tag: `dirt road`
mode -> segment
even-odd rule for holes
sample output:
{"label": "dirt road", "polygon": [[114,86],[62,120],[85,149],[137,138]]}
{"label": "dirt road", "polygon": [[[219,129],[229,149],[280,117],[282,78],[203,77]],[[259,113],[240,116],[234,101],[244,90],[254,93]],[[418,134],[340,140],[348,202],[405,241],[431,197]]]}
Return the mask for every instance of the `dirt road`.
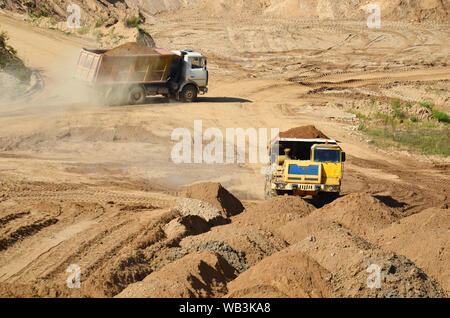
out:
{"label": "dirt road", "polygon": [[[0,279],[3,294],[10,296],[114,296],[130,285],[178,260],[162,229],[164,225],[175,218],[173,210],[182,187],[196,182],[217,181],[243,201],[247,211],[231,219],[231,224],[217,227],[206,233],[209,239],[225,240],[228,226],[248,237],[272,235],[271,248],[257,255],[247,250],[247,259],[259,260],[295,246],[317,262],[317,272],[330,271],[348,291],[355,287],[323,257],[299,245],[300,237],[293,239],[270,225],[251,225],[252,234],[244,233],[249,225],[239,219],[251,212],[253,206],[263,204],[264,177],[260,172],[261,164],[174,164],[169,156],[172,147],[171,134],[176,127],[193,130],[194,120],[202,120],[203,130],[213,127],[225,132],[225,128],[278,128],[282,130],[309,124],[340,141],[349,158],[343,183],[343,200],[356,193],[365,193],[382,204],[400,215],[391,225],[421,214],[428,208],[438,209],[445,217],[441,227],[425,229],[440,234],[428,244],[437,250],[436,264],[448,264],[448,214],[450,179],[448,159],[416,155],[394,150],[382,150],[366,142],[355,129],[357,124],[341,105],[369,96],[383,98],[401,95],[413,100],[420,100],[432,94],[434,85],[444,85],[447,93],[435,97],[442,99],[441,108],[450,110],[448,94],[450,72],[448,65],[450,28],[446,25],[396,24],[395,31],[388,25],[379,30],[370,30],[362,22],[322,22],[275,19],[269,25],[266,19],[225,16],[221,26],[207,16],[195,19],[189,18],[189,10],[177,14],[160,14],[151,34],[158,45],[172,49],[190,47],[199,49],[207,56],[211,77],[209,93],[194,104],[167,103],[161,98],[152,98],[143,106],[100,107],[90,102],[84,90],[70,81],[71,71],[79,49],[95,43],[56,31],[34,28],[25,22],[0,14],[0,26],[10,35],[10,42],[29,66],[40,71],[44,82],[43,88],[25,100],[0,105]],[[400,232],[382,241],[375,235],[357,234],[377,246],[366,249],[382,258],[386,250],[408,257],[439,287],[423,287],[425,295],[436,296],[449,291],[448,268],[440,271],[424,260],[424,256],[386,243],[394,237],[407,238],[406,233]],[[78,263],[82,271],[83,288],[79,289],[66,288],[67,266]],[[225,296],[229,291],[242,296],[239,285],[249,284],[244,276],[228,289],[226,280],[235,276],[222,274],[226,278],[219,292],[209,292],[208,296]],[[315,232],[304,234],[332,242],[342,236]],[[362,296],[367,294],[331,291],[331,295]],[[321,293],[309,291],[299,295],[328,295],[321,284]],[[244,248],[237,238],[233,249]],[[399,83],[404,86],[390,88],[385,85]],[[344,224],[352,232],[356,229]],[[267,209],[266,218],[272,217]]]}

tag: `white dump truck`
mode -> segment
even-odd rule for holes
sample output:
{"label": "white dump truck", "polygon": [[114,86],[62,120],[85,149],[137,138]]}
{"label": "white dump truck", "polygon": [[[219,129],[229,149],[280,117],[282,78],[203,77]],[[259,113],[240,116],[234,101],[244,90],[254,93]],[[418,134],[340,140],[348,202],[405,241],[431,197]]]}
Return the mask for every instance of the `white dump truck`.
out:
{"label": "white dump truck", "polygon": [[161,95],[187,102],[195,101],[198,95],[207,93],[209,74],[207,68],[207,60],[202,54],[191,50],[171,51],[159,48],[153,48],[142,46],[136,43],[127,43],[110,50],[100,50],[82,49],[78,61],[75,77],[87,83],[98,91],[108,105],[123,104],[139,104],[144,102],[147,96]]}

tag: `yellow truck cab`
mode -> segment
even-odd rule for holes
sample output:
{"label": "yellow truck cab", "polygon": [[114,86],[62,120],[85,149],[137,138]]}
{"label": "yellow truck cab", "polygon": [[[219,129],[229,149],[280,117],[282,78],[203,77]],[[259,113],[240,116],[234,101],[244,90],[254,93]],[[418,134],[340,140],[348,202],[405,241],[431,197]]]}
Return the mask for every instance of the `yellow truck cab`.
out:
{"label": "yellow truck cab", "polygon": [[283,195],[285,194],[303,196],[311,195],[315,197],[319,195],[330,196],[339,196],[343,174],[343,164],[347,157],[335,140],[321,139],[310,139],[280,138],[271,144],[271,168],[270,173],[266,175],[265,197],[268,198],[278,195]]}

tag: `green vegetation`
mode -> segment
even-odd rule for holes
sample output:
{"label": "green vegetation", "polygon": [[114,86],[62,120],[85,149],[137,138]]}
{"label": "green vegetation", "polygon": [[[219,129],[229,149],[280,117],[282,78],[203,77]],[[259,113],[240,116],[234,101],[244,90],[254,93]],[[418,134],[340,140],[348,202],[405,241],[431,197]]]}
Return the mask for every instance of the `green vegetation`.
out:
{"label": "green vegetation", "polygon": [[364,120],[370,119],[368,117],[359,111],[358,111],[351,109],[347,111],[353,114],[358,118]]}
{"label": "green vegetation", "polygon": [[88,26],[84,26],[79,28],[78,27],[77,32],[80,36],[81,35],[87,34],[89,32],[89,28]]}
{"label": "green vegetation", "polygon": [[396,99],[395,99],[391,101],[391,106],[394,111],[394,117],[397,118],[402,119],[406,118],[406,116],[401,107],[401,105],[400,100]]}
{"label": "green vegetation", "polygon": [[109,34],[108,32],[110,39],[111,37],[111,39],[115,37],[114,31],[115,33],[115,27],[113,27],[109,30]]}
{"label": "green vegetation", "polygon": [[[8,37],[7,33],[5,31],[1,31],[3,32],[0,32],[0,47],[7,51],[10,55],[15,56],[17,55],[17,51],[11,46],[7,44],[6,43],[9,38]],[[2,60],[0,58],[0,64]],[[5,52],[4,54],[6,54]]]}
{"label": "green vegetation", "polygon": [[450,127],[446,124],[450,122],[450,115],[444,112],[434,109],[435,105],[434,102],[420,102],[419,105],[428,109],[432,112],[433,119],[424,121],[420,121],[417,115],[407,110],[413,107],[412,103],[403,104],[399,99],[391,99],[391,114],[382,111],[383,108],[378,108],[375,101],[372,98],[364,111],[364,109],[350,109],[349,112],[354,114],[360,119],[359,130],[370,136],[370,143],[382,147],[393,147],[399,149],[408,149],[429,155],[435,155],[450,156]]}
{"label": "green vegetation", "polygon": [[435,118],[440,122],[450,123],[450,119],[448,114],[444,112],[436,110],[433,110],[432,113],[434,118]]}
{"label": "green vegetation", "polygon": [[6,32],[0,32],[0,70],[8,73],[14,76],[18,79],[24,82],[29,82],[31,76],[31,72],[17,56],[17,52],[14,48],[7,44],[8,37]]}
{"label": "green vegetation", "polygon": [[436,122],[430,121],[424,121],[426,122],[422,122],[418,125],[420,125],[420,127],[429,128],[438,128],[439,126]]}
{"label": "green vegetation", "polygon": [[388,124],[392,126],[395,126],[396,122],[394,117],[380,112],[376,112],[374,115],[374,118],[382,120],[385,125]]}
{"label": "green vegetation", "polygon": [[55,26],[57,23],[57,19],[53,14],[51,17],[50,15],[49,22],[52,26]]}
{"label": "green vegetation", "polygon": [[397,148],[407,147],[408,148],[414,149],[424,154],[431,154],[449,156],[450,154],[450,128],[446,127],[441,129],[419,128],[400,130],[395,130],[387,128],[369,128],[365,127],[361,130],[374,138],[374,144],[381,146],[393,146]]}
{"label": "green vegetation", "polygon": [[95,24],[95,28],[99,28],[103,26],[104,22],[103,20],[98,20]]}
{"label": "green vegetation", "polygon": [[434,108],[434,102],[419,102],[419,105],[423,107],[425,107],[431,110]]}
{"label": "green vegetation", "polygon": [[40,7],[33,9],[34,10],[30,12],[29,15],[32,19],[38,19],[42,17],[47,17],[51,15],[51,10],[44,4],[43,3]]}
{"label": "green vegetation", "polygon": [[143,22],[139,16],[133,16],[125,19],[125,26],[129,28],[136,27]]}

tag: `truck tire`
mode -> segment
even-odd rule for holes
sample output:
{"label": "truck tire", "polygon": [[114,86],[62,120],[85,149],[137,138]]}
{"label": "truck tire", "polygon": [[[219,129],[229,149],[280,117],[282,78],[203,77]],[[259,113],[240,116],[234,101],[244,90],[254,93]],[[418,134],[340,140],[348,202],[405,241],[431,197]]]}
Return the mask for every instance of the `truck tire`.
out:
{"label": "truck tire", "polygon": [[270,180],[266,180],[265,185],[264,194],[264,198],[267,200],[275,196],[275,195],[272,191],[271,186],[271,182]]}
{"label": "truck tire", "polygon": [[117,106],[126,105],[128,101],[128,91],[126,88],[122,87],[115,86],[113,87],[109,87],[105,90],[104,95],[104,104],[107,106]]}
{"label": "truck tire", "polygon": [[138,85],[131,87],[128,94],[128,103],[131,105],[143,104],[145,102],[146,96],[145,90],[142,86]]}
{"label": "truck tire", "polygon": [[197,88],[193,85],[186,85],[182,90],[181,94],[180,95],[181,100],[185,102],[192,102],[196,100],[198,92],[197,93]]}
{"label": "truck tire", "polygon": [[110,87],[106,89],[104,95],[104,105],[107,106],[114,106],[118,105],[118,97],[114,88]]}

